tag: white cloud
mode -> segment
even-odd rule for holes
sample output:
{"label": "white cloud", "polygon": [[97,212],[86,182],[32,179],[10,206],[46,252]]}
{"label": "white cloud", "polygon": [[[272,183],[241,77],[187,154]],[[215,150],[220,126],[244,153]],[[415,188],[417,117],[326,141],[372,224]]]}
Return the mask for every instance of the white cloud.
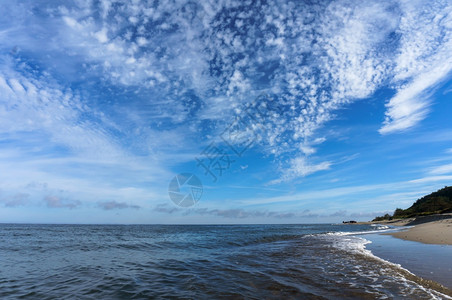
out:
{"label": "white cloud", "polygon": [[381,135],[405,130],[416,125],[428,115],[431,99],[430,90],[447,78],[452,69],[452,59],[450,55],[452,51],[452,5],[448,2],[439,1],[434,4],[418,1],[401,1],[402,15],[399,30],[401,35],[398,55],[395,60],[394,81],[397,91],[396,95],[388,101],[385,121],[380,131]]}
{"label": "white cloud", "polygon": [[452,164],[448,164],[444,165],[432,168],[429,172],[431,174],[437,175],[440,174],[447,174],[452,173]]}
{"label": "white cloud", "polygon": [[[74,73],[74,81],[101,78],[102,83],[115,89],[136,90],[136,100],[133,95],[124,100],[109,99],[108,110],[102,116],[91,110],[86,99],[80,97],[75,89],[43,84],[49,78],[28,76],[13,69],[2,75],[1,87],[9,106],[12,99],[22,99],[12,112],[0,111],[7,118],[0,123],[6,131],[39,129],[51,136],[53,142],[63,144],[79,152],[85,151],[108,157],[125,157],[129,155],[111,131],[130,136],[133,146],[149,154],[182,150],[192,140],[197,140],[207,122],[209,134],[218,135],[229,123],[236,110],[265,92],[272,96],[265,101],[267,113],[257,126],[261,128],[261,150],[274,154],[284,164],[282,177],[293,178],[332,168],[332,162],[314,163],[304,155],[313,155],[322,139],[316,139],[316,131],[333,118],[337,110],[358,99],[371,96],[377,89],[391,85],[397,92],[388,102],[385,121],[379,132],[386,134],[412,128],[428,115],[431,89],[446,78],[451,68],[451,5],[446,1],[438,1],[433,5],[420,1],[382,1],[377,4],[359,1],[337,1],[308,5],[276,1],[263,4],[228,1],[204,1],[200,4],[177,1],[171,3],[163,1],[151,6],[139,1],[122,5],[113,5],[111,1],[78,1],[74,3],[49,7],[40,14],[33,14],[33,9],[23,10],[21,6],[1,10],[15,12],[6,16],[0,32],[1,49],[18,47],[51,65],[56,77]],[[83,114],[96,115],[97,123],[82,118]],[[23,123],[14,123],[12,119],[26,116]],[[23,30],[32,23],[34,30]],[[284,157],[297,157],[285,162]],[[49,41],[42,48],[43,40]]]}
{"label": "white cloud", "polygon": [[[391,133],[404,130],[412,127],[424,119],[429,111],[429,107],[431,100],[427,92],[438,83],[445,79],[452,69],[452,59],[445,58],[445,60],[436,62],[438,65],[429,72],[421,74],[412,82],[405,87],[399,90],[396,95],[386,105],[387,108],[384,126],[379,130],[381,134]],[[450,50],[452,51],[452,46]]]}
{"label": "white cloud", "polygon": [[442,175],[444,176],[429,176],[413,180],[409,181],[409,183],[424,183],[433,182],[444,181],[448,181],[452,180],[452,176],[446,175]]}
{"label": "white cloud", "polygon": [[[109,40],[107,36],[107,30],[106,28],[102,28],[101,30],[93,34],[96,39],[101,43],[105,43]],[[139,44],[141,44],[140,42]]]}
{"label": "white cloud", "polygon": [[[205,110],[198,116],[216,120],[225,118],[242,102],[252,99],[260,83],[255,80],[266,74],[256,70],[273,64],[275,68],[268,86],[262,86],[268,90],[279,90],[278,105],[284,108],[284,115],[266,119],[271,129],[263,140],[274,153],[282,153],[293,147],[313,153],[302,144],[321,126],[331,119],[333,111],[355,99],[368,97],[388,79],[405,80],[420,72],[419,77],[406,85],[397,85],[398,93],[388,104],[385,123],[380,132],[387,133],[412,127],[427,115],[428,99],[419,94],[443,78],[447,72],[448,64],[443,64],[443,70],[425,68],[433,62],[440,61],[450,47],[447,36],[434,43],[422,42],[427,38],[437,41],[441,26],[446,27],[451,23],[438,16],[433,25],[427,24],[434,14],[450,18],[447,5],[439,5],[430,9],[425,17],[423,5],[403,2],[397,7],[393,2],[371,3],[351,3],[333,2],[326,6],[314,5],[310,8],[272,3],[259,7],[266,17],[262,19],[253,5],[233,3],[220,4],[215,9],[208,3],[187,9],[183,0],[173,5],[161,4],[156,8],[149,9],[139,2],[126,8],[115,9],[109,4],[102,4],[103,15],[110,14],[117,18],[104,18],[99,26],[93,19],[87,18],[87,10],[74,7],[61,10],[71,30],[61,29],[62,39],[67,46],[80,48],[92,63],[106,62],[103,76],[125,85],[147,84],[160,90],[181,93],[192,88],[205,104]],[[143,30],[134,40],[122,34],[128,28],[148,26],[149,20],[163,22],[158,29]],[[173,121],[185,121],[184,109],[165,92],[161,95],[168,99],[167,106],[173,107]],[[401,36],[400,50],[395,41],[387,41],[396,31]],[[225,6],[234,7],[244,5],[240,11],[234,12],[220,10]],[[316,11],[320,17],[313,22],[311,11]],[[112,38],[110,43],[104,45],[107,31]],[[302,57],[309,58],[310,64],[301,64]],[[262,37],[256,33],[267,31],[272,34]],[[287,132],[293,132],[293,140],[287,140]],[[314,37],[318,43],[309,48],[304,45],[311,45]],[[225,96],[227,101],[218,102],[219,97]],[[221,114],[211,112],[214,105]],[[392,57],[395,51],[399,53],[394,62]],[[163,51],[161,57],[155,56],[157,51]],[[175,26],[177,30],[170,32],[166,30]],[[433,53],[429,53],[430,45],[434,45]],[[89,40],[92,33],[98,40]],[[178,50],[181,44],[185,45],[183,51]],[[161,73],[170,77],[163,80]],[[224,26],[232,21],[230,29]],[[165,13],[170,16],[163,19]]]}
{"label": "white cloud", "polygon": [[384,1],[377,4],[373,3],[356,3],[349,5],[339,2],[334,2],[329,5],[324,20],[321,24],[321,34],[322,48],[318,49],[326,54],[321,56],[322,66],[327,72],[326,76],[331,76],[333,87],[332,95],[335,101],[346,102],[358,98],[364,98],[370,96],[383,81],[389,70],[389,60],[385,55],[389,53],[388,49],[377,50],[388,40],[389,34],[397,29],[397,12],[390,9],[391,3]]}
{"label": "white cloud", "polygon": [[[291,203],[297,203],[308,206],[321,200],[330,200],[333,202],[338,202],[339,208],[349,204],[357,195],[359,200],[355,200],[354,204],[359,203],[363,203],[363,205],[370,204],[379,199],[383,201],[390,201],[394,203],[398,200],[390,196],[391,194],[398,195],[416,195],[411,198],[411,203],[415,201],[417,196],[421,196],[436,189],[441,188],[444,184],[448,184],[452,180],[452,176],[428,176],[406,181],[393,182],[389,183],[349,186],[336,188],[302,191],[303,192],[291,193],[270,197],[257,197],[237,199],[233,202],[245,205],[266,205],[280,203],[285,203],[285,207]],[[368,197],[370,191],[380,192],[383,196],[368,198]],[[344,198],[348,201],[338,201],[337,198]],[[406,202],[408,198],[404,196]]]}
{"label": "white cloud", "polygon": [[292,159],[289,164],[289,168],[283,170],[282,172],[283,174],[281,178],[273,181],[272,180],[271,184],[279,183],[283,181],[289,181],[299,177],[304,177],[317,172],[326,170],[330,169],[332,163],[328,161],[318,163],[314,163],[310,162],[306,156],[301,156]]}
{"label": "white cloud", "polygon": [[323,162],[316,164],[309,163],[305,157],[299,157],[294,159],[292,163],[292,167],[290,170],[294,172],[295,177],[302,176],[306,176],[313,173],[324,170],[328,170],[331,166],[331,162]]}
{"label": "white cloud", "polygon": [[[26,72],[28,66],[24,64],[18,67],[5,57],[0,57],[3,62],[0,69],[0,139],[2,146],[0,153],[0,187],[6,194],[2,201],[5,206],[38,205],[38,197],[43,198],[49,207],[61,207],[74,208],[80,206],[81,202],[69,200],[71,195],[75,195],[87,204],[104,199],[113,201],[128,198],[144,207],[149,203],[160,199],[166,189],[149,186],[150,181],[159,186],[166,187],[167,181],[173,174],[163,165],[168,162],[186,161],[193,158],[175,156],[170,153],[161,153],[167,149],[183,147],[179,136],[171,131],[158,132],[147,129],[144,134],[148,140],[140,140],[146,147],[138,156],[133,145],[124,145],[112,132],[117,132],[116,123],[107,116],[86,105],[86,100],[75,91],[59,84],[49,75],[36,75],[32,72]],[[30,183],[46,181],[46,188],[29,188]],[[26,199],[21,195],[25,192],[30,196]]]}
{"label": "white cloud", "polygon": [[350,195],[378,189],[383,188],[387,188],[390,186],[387,184],[378,184],[376,185],[369,185],[346,187],[327,189],[316,191],[309,191],[292,194],[283,195],[274,197],[247,199],[238,200],[242,203],[248,205],[256,205],[276,203],[287,202],[302,202],[309,205],[310,201],[316,202],[320,199],[333,199],[339,197],[339,196]]}
{"label": "white cloud", "polygon": [[[10,62],[6,61],[0,69],[0,122],[0,133],[5,134],[19,132],[35,132],[49,135],[51,141],[68,147],[77,152],[83,152],[87,155],[102,157],[118,157],[124,155],[118,146],[113,143],[102,129],[98,129],[94,124],[87,121],[80,122],[81,114],[90,113],[77,94],[52,82],[52,78],[41,78],[27,77],[11,68]],[[50,83],[45,83],[46,79]]]}

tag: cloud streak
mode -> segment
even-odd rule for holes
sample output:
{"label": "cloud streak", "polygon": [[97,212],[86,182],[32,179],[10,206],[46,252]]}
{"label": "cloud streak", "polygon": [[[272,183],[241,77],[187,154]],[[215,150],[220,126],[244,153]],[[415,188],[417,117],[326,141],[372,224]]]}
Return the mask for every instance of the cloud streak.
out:
{"label": "cloud streak", "polygon": [[140,209],[140,206],[136,205],[130,205],[126,203],[122,202],[112,201],[107,201],[105,202],[98,202],[98,206],[104,210],[108,210],[125,209]]}
{"label": "cloud streak", "polygon": [[67,199],[56,196],[45,196],[43,200],[49,208],[66,208],[73,209],[79,207],[82,203],[78,200]]}
{"label": "cloud streak", "polygon": [[433,5],[428,5],[419,1],[401,1],[400,5],[402,12],[399,28],[401,34],[398,54],[395,60],[394,81],[397,91],[396,95],[388,101],[385,121],[379,133],[384,134],[393,133],[408,129],[416,125],[427,116],[431,102],[430,91],[449,76],[452,69],[452,59],[450,55],[452,48],[452,7],[450,3],[438,1]]}
{"label": "cloud streak", "polygon": [[172,214],[176,213],[180,213],[185,216],[190,215],[207,216],[211,216],[232,219],[259,218],[274,218],[278,219],[305,218],[314,218],[319,216],[318,214],[314,214],[307,210],[300,212],[282,212],[260,211],[255,210],[233,209],[210,209],[206,208],[186,209],[175,208],[165,204],[161,204],[156,206],[153,210],[160,213]]}
{"label": "cloud streak", "polygon": [[226,219],[245,219],[249,218],[276,219],[290,219],[294,220],[301,219],[310,219],[335,218],[372,218],[382,213],[380,212],[348,212],[344,210],[337,211],[329,214],[321,213],[314,213],[309,210],[305,210],[290,212],[281,212],[261,210],[230,209],[211,209],[205,208],[191,209],[187,210],[174,207],[164,204],[160,204],[153,208],[155,212],[173,215],[174,214],[181,214],[185,216],[209,216],[218,217]]}

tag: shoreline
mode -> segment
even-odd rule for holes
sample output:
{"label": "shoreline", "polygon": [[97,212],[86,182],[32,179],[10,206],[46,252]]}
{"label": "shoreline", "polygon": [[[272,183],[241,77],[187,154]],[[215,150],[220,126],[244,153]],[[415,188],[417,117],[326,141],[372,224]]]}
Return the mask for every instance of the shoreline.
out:
{"label": "shoreline", "polygon": [[377,224],[394,226],[399,227],[410,226],[410,227],[397,232],[381,233],[383,235],[390,235],[400,239],[424,243],[426,244],[447,245],[452,245],[452,213],[447,213],[445,214],[440,214],[420,217],[376,222],[359,222],[359,224]]}
{"label": "shoreline", "polygon": [[388,233],[381,233],[384,235],[390,235],[400,239],[419,242],[427,244],[448,245],[452,245],[452,218],[442,220],[434,221],[417,225],[415,225],[409,229],[396,232]]}
{"label": "shoreline", "polygon": [[425,280],[427,286],[432,284],[436,289],[449,296],[452,296],[452,282],[451,278],[452,267],[443,262],[452,260],[452,217],[452,213],[447,213],[414,218],[394,220],[379,222],[367,222],[364,224],[376,224],[396,227],[400,230],[393,232],[383,232],[376,235],[369,235],[367,238],[373,242],[370,245],[366,246],[373,254],[386,260],[400,265]]}
{"label": "shoreline", "polygon": [[398,265],[403,269],[415,276],[421,279],[416,281],[425,287],[433,289],[452,297],[452,267],[444,263],[452,259],[451,246],[438,245],[422,243],[396,238],[387,234],[378,234],[372,233],[362,236],[366,239],[371,242],[364,247],[374,255],[388,262]]}

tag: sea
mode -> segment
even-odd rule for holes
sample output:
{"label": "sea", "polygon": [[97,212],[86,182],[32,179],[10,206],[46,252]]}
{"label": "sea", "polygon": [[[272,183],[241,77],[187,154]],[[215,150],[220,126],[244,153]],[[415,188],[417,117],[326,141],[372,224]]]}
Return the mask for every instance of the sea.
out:
{"label": "sea", "polygon": [[[452,246],[436,246],[404,241],[378,234],[394,229],[380,225],[307,224],[301,225],[52,225],[0,224],[0,299],[452,299],[451,290],[435,280],[449,276],[452,256]],[[404,243],[411,245],[406,249],[422,249],[411,255],[431,255],[431,246],[437,251],[432,261],[436,260],[444,269],[419,267],[415,273],[416,265],[403,257],[409,257],[411,253],[404,253]]]}

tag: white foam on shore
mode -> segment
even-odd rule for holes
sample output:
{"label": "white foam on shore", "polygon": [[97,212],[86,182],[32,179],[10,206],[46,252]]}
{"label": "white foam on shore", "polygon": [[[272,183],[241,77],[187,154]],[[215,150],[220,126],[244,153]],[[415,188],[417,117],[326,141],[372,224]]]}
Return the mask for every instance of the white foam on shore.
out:
{"label": "white foam on shore", "polygon": [[327,234],[340,235],[342,236],[353,235],[374,234],[377,233],[396,232],[400,231],[407,230],[414,227],[414,226],[393,227],[392,227],[384,225],[372,224],[371,227],[377,227],[373,230],[363,231],[357,231],[349,232],[343,231],[327,233]]}
{"label": "white foam on shore", "polygon": [[407,226],[403,228],[396,228],[387,226],[383,226],[375,224],[371,224],[372,227],[379,226],[373,230],[361,231],[355,231],[351,232],[339,231],[330,232],[318,234],[307,234],[302,237],[307,237],[323,235],[346,236],[351,235],[353,235],[372,234],[376,233],[391,232],[395,232],[399,231],[403,229],[408,229],[412,227],[413,226]]}
{"label": "white foam on shore", "polygon": [[390,228],[390,227],[386,225],[374,224],[369,225],[372,227],[377,227],[377,229],[386,229]]}
{"label": "white foam on shore", "polygon": [[[398,228],[392,228],[386,227],[388,228],[383,228],[374,230],[364,231],[344,232],[333,232],[325,233],[326,235],[345,236],[359,235],[366,234],[370,234],[388,232],[396,232],[402,230]],[[407,230],[410,227],[406,227]]]}
{"label": "white foam on shore", "polygon": [[[379,230],[377,231],[349,232],[335,232],[317,235],[318,236],[324,236],[332,238],[332,246],[350,253],[361,255],[363,255],[369,258],[380,262],[392,269],[398,270],[393,275],[397,277],[396,280],[407,288],[412,287],[413,285],[429,295],[433,299],[452,299],[451,297],[433,289],[427,288],[416,282],[406,277],[405,274],[408,274],[416,278],[421,278],[400,265],[381,258],[373,254],[370,250],[366,249],[366,245],[372,243],[372,242],[364,238],[355,236],[353,235],[365,234],[370,233],[385,232],[390,230]],[[363,276],[369,276],[369,274],[359,274]]]}

